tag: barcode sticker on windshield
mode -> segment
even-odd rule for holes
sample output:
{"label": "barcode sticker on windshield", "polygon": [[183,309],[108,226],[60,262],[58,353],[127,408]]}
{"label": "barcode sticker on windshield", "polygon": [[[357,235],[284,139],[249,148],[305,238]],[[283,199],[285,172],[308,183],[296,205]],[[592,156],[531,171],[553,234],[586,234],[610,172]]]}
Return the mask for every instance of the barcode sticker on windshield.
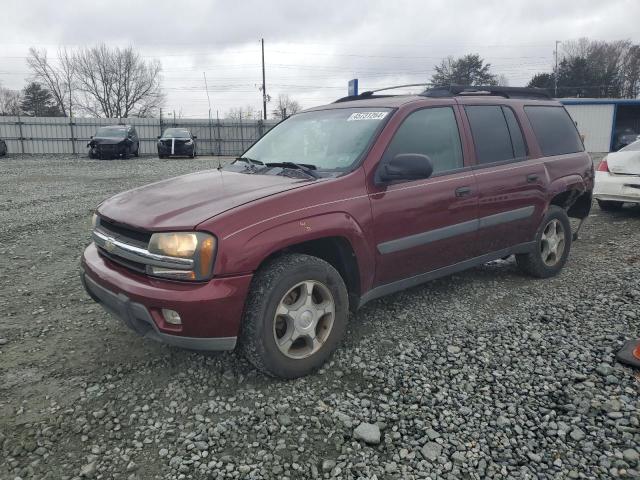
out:
{"label": "barcode sticker on windshield", "polygon": [[380,120],[384,118],[387,114],[387,112],[356,112],[358,113],[353,113],[348,117],[347,121],[366,120]]}

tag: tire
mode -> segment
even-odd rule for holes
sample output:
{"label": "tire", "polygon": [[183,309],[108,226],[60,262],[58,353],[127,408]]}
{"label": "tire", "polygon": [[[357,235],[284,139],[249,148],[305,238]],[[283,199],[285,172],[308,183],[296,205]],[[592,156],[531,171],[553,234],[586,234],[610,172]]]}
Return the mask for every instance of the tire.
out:
{"label": "tire", "polygon": [[597,199],[598,204],[601,210],[606,211],[617,211],[621,210],[623,206],[623,202],[615,201],[610,201]]}
{"label": "tire", "polygon": [[526,274],[539,278],[547,278],[557,275],[563,268],[568,258],[572,242],[572,234],[570,221],[564,209],[552,204],[541,222],[535,237],[535,250],[529,253],[516,255],[516,261],[519,268]]}
{"label": "tire", "polygon": [[137,157],[135,158],[139,157],[139,145],[134,154],[134,157]]}
{"label": "tire", "polygon": [[[296,378],[310,373],[323,365],[337,347],[345,332],[349,313],[347,288],[338,271],[328,263],[316,257],[299,254],[288,254],[270,261],[258,270],[252,281],[245,309],[240,340],[241,349],[248,360],[259,370],[269,375],[284,378]],[[291,342],[285,341],[300,333],[301,329],[317,338],[315,342],[306,334]],[[275,312],[283,309],[289,313],[280,315]],[[305,294],[311,284],[311,296]],[[279,347],[277,341],[284,345]]]}

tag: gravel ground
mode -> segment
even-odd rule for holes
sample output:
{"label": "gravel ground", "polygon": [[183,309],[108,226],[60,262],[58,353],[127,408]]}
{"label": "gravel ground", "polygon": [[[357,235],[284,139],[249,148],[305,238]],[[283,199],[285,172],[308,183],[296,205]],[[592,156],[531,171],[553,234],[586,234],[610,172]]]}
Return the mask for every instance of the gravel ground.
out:
{"label": "gravel ground", "polygon": [[616,363],[613,356],[624,340],[640,335],[640,207],[613,214],[594,209],[562,275],[550,280],[535,280],[519,275],[512,260],[500,261],[372,302],[351,318],[346,340],[326,368],[311,376],[291,382],[263,377],[236,353],[204,355],[163,346],[135,336],[85,296],[78,279],[78,259],[89,238],[89,216],[96,203],[119,191],[162,178],[217,165],[218,159],[168,160],[147,159],[105,162],[68,158],[14,158],[0,160],[0,308],[5,312],[0,321],[0,479],[39,479],[310,478],[393,479],[432,478],[640,478],[640,375]]}

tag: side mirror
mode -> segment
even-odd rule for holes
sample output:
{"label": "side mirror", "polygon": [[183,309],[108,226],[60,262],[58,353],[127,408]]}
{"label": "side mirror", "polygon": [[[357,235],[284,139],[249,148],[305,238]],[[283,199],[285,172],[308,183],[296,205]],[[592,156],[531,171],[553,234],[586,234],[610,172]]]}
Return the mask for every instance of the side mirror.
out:
{"label": "side mirror", "polygon": [[160,139],[161,137],[162,136],[157,136],[157,139]]}
{"label": "side mirror", "polygon": [[384,184],[400,180],[416,180],[429,178],[433,172],[433,165],[429,157],[426,155],[414,153],[401,153],[388,160],[381,162],[376,173],[376,185]]}
{"label": "side mirror", "polygon": [[90,139],[93,139],[94,138],[93,134],[91,137],[90,135]]}
{"label": "side mirror", "polygon": [[193,138],[193,139],[197,139],[198,137],[194,135]]}

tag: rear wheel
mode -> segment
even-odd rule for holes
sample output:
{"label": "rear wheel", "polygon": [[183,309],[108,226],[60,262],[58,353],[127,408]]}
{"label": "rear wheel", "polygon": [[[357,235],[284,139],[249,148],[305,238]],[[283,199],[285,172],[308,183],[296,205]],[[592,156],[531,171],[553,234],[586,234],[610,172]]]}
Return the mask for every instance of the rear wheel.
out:
{"label": "rear wheel", "polygon": [[293,378],[305,375],[320,367],[336,348],[344,334],[348,317],[348,295],[343,279],[333,266],[318,258],[299,254],[288,254],[271,261],[257,272],[253,280],[244,315],[241,338],[241,344],[245,355],[255,367],[267,374],[284,378]]}
{"label": "rear wheel", "polygon": [[570,222],[565,210],[555,205],[551,205],[540,226],[536,234],[535,241],[536,247],[532,252],[525,254],[516,254],[516,261],[519,268],[524,272],[535,277],[542,278],[550,277],[559,273],[565,265],[570,251],[572,240],[572,235]]}
{"label": "rear wheel", "polygon": [[598,199],[597,201],[599,206],[601,210],[608,211],[617,211],[623,208],[623,202],[602,200]]}
{"label": "rear wheel", "polygon": [[139,146],[138,146],[134,154],[135,157],[139,157]]}

